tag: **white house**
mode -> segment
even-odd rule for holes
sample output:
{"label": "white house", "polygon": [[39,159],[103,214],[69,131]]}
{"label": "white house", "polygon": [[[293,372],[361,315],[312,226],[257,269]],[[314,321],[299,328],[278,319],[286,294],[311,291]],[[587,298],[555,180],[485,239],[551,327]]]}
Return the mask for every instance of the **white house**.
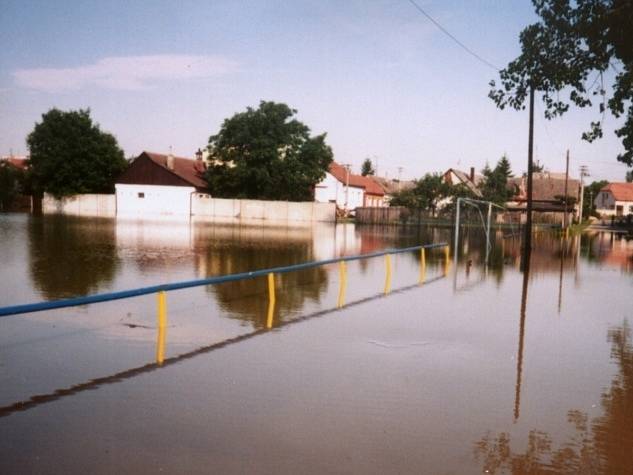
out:
{"label": "white house", "polygon": [[633,183],[610,183],[601,189],[594,201],[595,206],[598,213],[603,216],[625,216],[629,214],[633,214]]}
{"label": "white house", "polygon": [[190,217],[192,201],[194,195],[208,196],[207,184],[203,176],[206,166],[199,153],[196,160],[147,152],[143,152],[136,158],[117,180],[115,186],[117,215],[131,217]]}
{"label": "white house", "polygon": [[384,206],[384,191],[374,180],[369,177],[354,174],[344,167],[336,162],[332,162],[324,180],[315,185],[314,198],[315,202],[327,202],[336,203],[337,207],[346,211],[351,211],[358,207],[363,207],[368,206],[375,207]]}

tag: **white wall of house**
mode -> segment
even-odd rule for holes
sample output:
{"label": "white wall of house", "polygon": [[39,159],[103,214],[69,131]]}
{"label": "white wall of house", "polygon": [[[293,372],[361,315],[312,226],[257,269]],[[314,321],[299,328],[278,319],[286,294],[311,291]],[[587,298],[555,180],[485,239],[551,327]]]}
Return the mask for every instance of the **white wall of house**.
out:
{"label": "white wall of house", "polygon": [[347,201],[347,210],[352,210],[358,207],[364,206],[364,188],[350,186],[348,194],[346,191],[346,186],[329,173],[326,173],[326,178],[315,186],[315,201],[323,203],[336,203],[338,207],[344,209]]}
{"label": "white wall of house", "polygon": [[594,202],[597,212],[602,216],[626,216],[629,214],[633,214],[633,201],[616,201],[611,191],[600,191]]}
{"label": "white wall of house", "polygon": [[195,187],[154,185],[120,184],[115,184],[117,209],[117,215],[127,217],[189,217],[191,213],[191,194],[196,192]]}

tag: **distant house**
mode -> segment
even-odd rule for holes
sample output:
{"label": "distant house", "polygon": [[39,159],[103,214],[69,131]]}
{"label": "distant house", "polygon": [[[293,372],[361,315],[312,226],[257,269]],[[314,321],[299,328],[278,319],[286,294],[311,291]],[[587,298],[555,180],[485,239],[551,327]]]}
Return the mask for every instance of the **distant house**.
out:
{"label": "distant house", "polygon": [[472,192],[474,196],[481,198],[482,194],[479,188],[484,179],[483,175],[475,174],[475,167],[470,167],[470,174],[453,168],[448,169],[443,176],[444,182],[452,186],[462,185]]}
{"label": "distant house", "polygon": [[633,214],[633,183],[610,183],[601,189],[594,201],[596,207],[596,211],[602,216],[625,216],[629,214]]}
{"label": "distant house", "polygon": [[358,207],[370,207],[385,206],[384,197],[385,193],[380,185],[369,177],[354,174],[338,163],[332,162],[324,179],[319,184],[315,185],[314,196],[315,201],[336,203],[337,207],[349,212]]}
{"label": "distant house", "polygon": [[3,162],[19,170],[23,171],[27,170],[28,166],[28,157],[24,156],[15,156],[12,155],[8,156],[4,156],[0,157],[0,162]]}
{"label": "distant house", "polygon": [[370,179],[376,182],[380,185],[383,190],[384,194],[384,205],[387,206],[395,194],[406,190],[411,189],[415,186],[415,182],[408,180],[390,179],[385,177],[373,176],[369,176]]}
{"label": "distant house", "polygon": [[206,166],[200,153],[196,160],[143,151],[137,158],[133,160],[125,171],[120,175],[115,184],[116,194],[117,216],[175,216],[190,215],[192,198],[193,194],[198,194],[202,197],[208,196],[208,186],[204,176]]}
{"label": "distant house", "polygon": [[[532,173],[533,188],[532,193],[533,207],[534,211],[553,212],[563,212],[565,209],[564,199],[565,193],[565,173],[559,173],[541,172],[543,173]],[[514,195],[507,206],[517,209],[522,209],[526,207],[527,199],[527,174],[523,176],[509,179],[508,184],[514,191]],[[580,181],[573,178],[568,178],[567,183],[567,193],[568,201],[574,200],[574,205],[568,207],[568,210],[577,210],[578,205],[580,198]]]}

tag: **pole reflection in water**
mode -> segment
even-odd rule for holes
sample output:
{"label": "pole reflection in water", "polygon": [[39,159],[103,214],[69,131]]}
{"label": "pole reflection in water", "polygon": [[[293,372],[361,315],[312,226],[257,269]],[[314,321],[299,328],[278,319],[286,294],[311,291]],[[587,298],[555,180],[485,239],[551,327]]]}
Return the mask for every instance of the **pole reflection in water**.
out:
{"label": "pole reflection in water", "polygon": [[339,289],[337,303],[337,308],[342,308],[345,304],[345,296],[347,284],[347,270],[345,261],[339,261]]}
{"label": "pole reflection in water", "polygon": [[520,314],[519,337],[517,355],[517,371],[516,369],[517,378],[515,388],[514,420],[515,422],[519,419],[520,413],[520,406],[521,388],[523,360],[525,329],[526,313],[528,288],[530,267],[530,260],[531,254],[530,249],[526,247],[523,258],[524,260]]}

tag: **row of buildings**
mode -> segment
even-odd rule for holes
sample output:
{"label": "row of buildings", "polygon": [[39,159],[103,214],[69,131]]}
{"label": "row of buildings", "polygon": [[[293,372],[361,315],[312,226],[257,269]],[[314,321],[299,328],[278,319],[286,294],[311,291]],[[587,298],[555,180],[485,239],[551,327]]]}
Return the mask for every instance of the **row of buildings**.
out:
{"label": "row of buildings", "polygon": [[[142,152],[118,179],[115,186],[117,212],[135,215],[191,215],[192,197],[204,198],[212,195],[203,176],[208,166],[200,150],[193,159],[149,152]],[[415,182],[354,174],[350,169],[333,161],[323,180],[314,187],[314,201],[324,203],[335,203],[340,213],[347,214],[360,207],[386,207],[395,193],[413,187]],[[561,198],[566,194],[576,202],[580,202],[581,184],[579,180],[572,178],[565,180],[565,173],[533,173],[533,201],[535,211],[563,211]],[[604,216],[625,216],[633,213],[633,183],[610,183],[599,192],[594,201],[597,212]],[[482,197],[480,187],[485,177],[476,173],[474,167],[467,172],[451,168],[444,173],[443,178],[448,184],[465,186],[477,197]],[[514,190],[514,196],[508,204],[509,208],[520,209],[525,207],[527,199],[525,176],[509,179],[508,185]],[[24,170],[27,165],[26,157],[13,157],[1,157],[9,165]]]}

